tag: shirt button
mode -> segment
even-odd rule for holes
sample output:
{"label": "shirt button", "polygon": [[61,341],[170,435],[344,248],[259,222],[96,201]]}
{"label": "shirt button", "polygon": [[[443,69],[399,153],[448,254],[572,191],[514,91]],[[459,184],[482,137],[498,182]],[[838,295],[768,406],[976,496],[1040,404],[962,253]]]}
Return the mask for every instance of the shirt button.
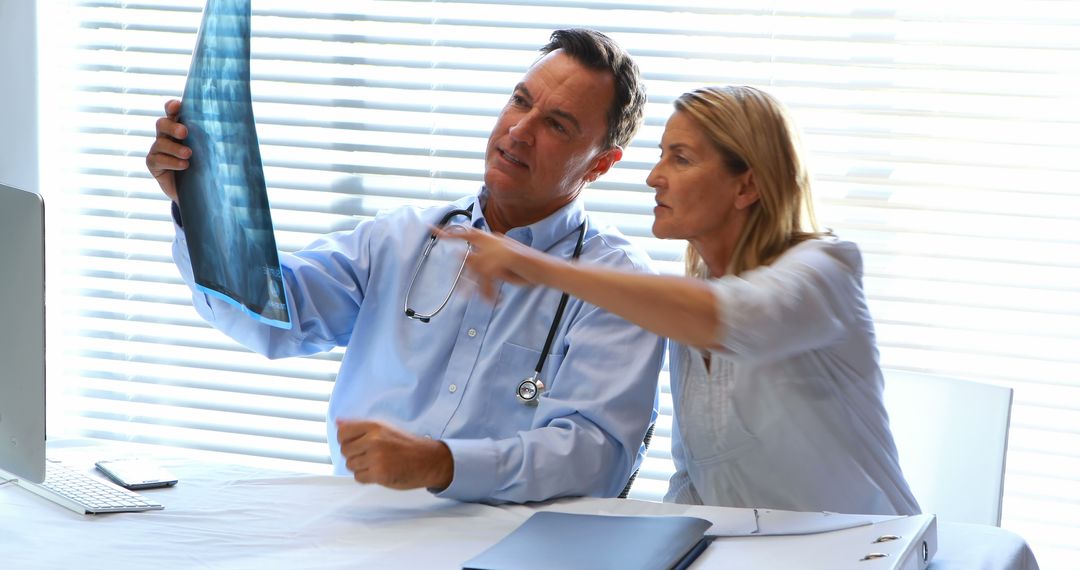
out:
{"label": "shirt button", "polygon": [[457,388],[456,384],[450,384],[448,388],[449,392],[451,393],[455,393],[457,389]]}
{"label": "shirt button", "polygon": [[477,331],[475,328],[472,328],[468,329],[467,334],[470,337],[474,337],[477,335]]}

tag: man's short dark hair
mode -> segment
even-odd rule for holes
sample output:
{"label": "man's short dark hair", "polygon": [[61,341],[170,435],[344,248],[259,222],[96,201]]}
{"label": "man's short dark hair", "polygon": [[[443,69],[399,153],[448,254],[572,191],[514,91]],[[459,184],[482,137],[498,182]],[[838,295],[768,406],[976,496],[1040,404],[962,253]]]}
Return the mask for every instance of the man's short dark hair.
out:
{"label": "man's short dark hair", "polygon": [[610,71],[615,77],[614,98],[607,115],[608,131],[604,142],[607,148],[618,146],[624,148],[629,144],[643,121],[646,98],[638,67],[626,51],[609,37],[597,31],[586,29],[565,29],[553,31],[549,43],[539,50],[545,55],[559,49],[590,69]]}

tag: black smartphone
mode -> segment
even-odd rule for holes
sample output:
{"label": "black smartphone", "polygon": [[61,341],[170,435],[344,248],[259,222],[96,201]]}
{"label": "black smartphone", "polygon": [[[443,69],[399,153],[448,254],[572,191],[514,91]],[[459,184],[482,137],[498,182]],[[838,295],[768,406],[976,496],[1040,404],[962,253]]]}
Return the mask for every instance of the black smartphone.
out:
{"label": "black smartphone", "polygon": [[95,464],[97,469],[103,473],[111,480],[119,485],[131,490],[167,487],[177,484],[178,479],[166,470],[155,464],[146,460],[138,459],[118,459],[112,460],[100,461]]}

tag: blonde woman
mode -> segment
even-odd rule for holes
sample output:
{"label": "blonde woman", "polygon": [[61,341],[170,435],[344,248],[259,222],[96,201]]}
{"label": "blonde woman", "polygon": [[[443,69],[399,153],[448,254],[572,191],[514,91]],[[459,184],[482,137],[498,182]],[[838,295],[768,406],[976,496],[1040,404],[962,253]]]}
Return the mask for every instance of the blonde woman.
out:
{"label": "blonde woman", "polygon": [[646,181],[657,192],[653,233],[663,239],[687,240],[686,277],[629,273],[563,261],[524,246],[504,236],[470,230],[450,236],[470,241],[474,250],[467,262],[485,296],[497,300],[499,286],[537,285],[556,288],[615,313],[671,340],[669,357],[675,414],[672,452],[676,468],[665,500],[684,503],[852,513],[913,514],[920,510],[902,475],[882,400],[883,384],[873,326],[862,287],[862,260],[857,246],[816,229],[812,212],[809,179],[799,155],[796,133],[781,105],[771,95],[747,86],[697,89],[678,98],[662,138],[660,159]]}

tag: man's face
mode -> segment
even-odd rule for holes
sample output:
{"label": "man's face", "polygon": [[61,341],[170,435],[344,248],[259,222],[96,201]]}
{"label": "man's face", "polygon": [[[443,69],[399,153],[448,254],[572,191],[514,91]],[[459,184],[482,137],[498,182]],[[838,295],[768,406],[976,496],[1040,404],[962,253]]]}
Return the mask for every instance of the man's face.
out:
{"label": "man's face", "polygon": [[489,139],[486,152],[485,181],[489,194],[486,212],[489,218],[495,218],[493,228],[500,231],[540,220],[574,199],[584,185],[602,174],[621,157],[621,149],[604,149],[603,144],[607,130],[607,113],[614,97],[614,78],[610,72],[587,69],[560,49],[548,54],[531,67],[514,91],[501,113]]}

